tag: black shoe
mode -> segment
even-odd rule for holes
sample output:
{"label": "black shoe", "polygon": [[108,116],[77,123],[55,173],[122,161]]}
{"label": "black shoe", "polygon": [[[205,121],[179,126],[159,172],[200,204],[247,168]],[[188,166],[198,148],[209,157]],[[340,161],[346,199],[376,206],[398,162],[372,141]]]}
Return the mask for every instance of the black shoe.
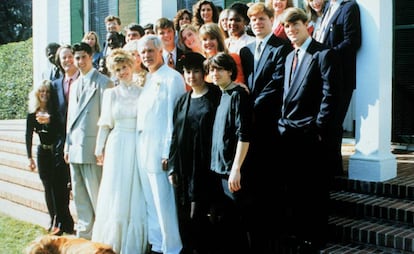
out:
{"label": "black shoe", "polygon": [[313,243],[309,241],[303,241],[302,243],[298,245],[298,253],[303,254],[315,254],[319,253],[319,247],[318,245]]}
{"label": "black shoe", "polygon": [[162,254],[162,252],[157,252],[152,250],[151,249],[150,254]]}
{"label": "black shoe", "polygon": [[76,235],[76,230],[72,229],[64,229],[64,231],[63,229],[64,233],[72,235]]}

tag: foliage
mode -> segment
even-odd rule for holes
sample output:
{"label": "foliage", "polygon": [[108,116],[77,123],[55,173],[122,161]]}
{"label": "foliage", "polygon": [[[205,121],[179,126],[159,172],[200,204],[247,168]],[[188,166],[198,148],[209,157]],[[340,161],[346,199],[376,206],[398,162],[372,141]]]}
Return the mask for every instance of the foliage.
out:
{"label": "foliage", "polygon": [[32,36],[32,0],[0,0],[0,32],[0,45],[5,44],[12,42],[16,42],[26,40]]}
{"label": "foliage", "polygon": [[0,213],[0,239],[1,253],[10,254],[23,253],[24,248],[29,245],[28,244],[39,236],[46,234],[46,230],[41,227],[42,226],[35,225],[14,219],[4,214]]}
{"label": "foliage", "polygon": [[19,119],[26,118],[27,110],[28,93],[32,87],[33,81],[32,38],[28,39],[29,40],[1,45],[0,46],[0,119]]}

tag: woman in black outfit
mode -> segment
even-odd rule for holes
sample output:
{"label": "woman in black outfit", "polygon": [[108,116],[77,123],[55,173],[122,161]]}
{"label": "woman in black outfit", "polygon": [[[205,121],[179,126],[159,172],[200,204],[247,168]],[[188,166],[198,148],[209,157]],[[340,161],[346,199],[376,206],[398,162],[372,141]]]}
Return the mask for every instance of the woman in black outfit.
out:
{"label": "woman in black outfit", "polygon": [[185,82],[192,88],[179,99],[175,107],[173,118],[174,127],[168,164],[169,168],[169,178],[175,188],[181,237],[184,249],[182,253],[206,253],[214,248],[213,246],[217,241],[212,239],[216,234],[212,233],[213,225],[209,222],[209,216],[211,205],[211,200],[214,196],[214,192],[220,191],[212,189],[218,185],[212,183],[213,174],[210,170],[210,158],[212,130],[216,110],[220,99],[221,93],[218,87],[204,82],[205,74],[203,63],[205,59],[201,54],[193,52],[187,52],[180,60],[183,65]]}
{"label": "woman in black outfit", "polygon": [[56,147],[62,128],[57,112],[52,110],[50,97],[51,85],[51,80],[43,80],[41,84],[34,87],[29,96],[29,112],[27,116],[26,131],[26,143],[27,155],[29,159],[29,167],[31,171],[35,171],[36,165],[32,156],[33,133],[36,132],[41,140],[37,150],[37,166],[40,178],[44,188],[46,202],[51,221],[50,223],[49,232],[56,235],[60,235],[64,232],[72,234],[74,223],[69,208],[69,190],[67,184],[68,182],[69,172],[64,168],[59,167],[57,162]]}

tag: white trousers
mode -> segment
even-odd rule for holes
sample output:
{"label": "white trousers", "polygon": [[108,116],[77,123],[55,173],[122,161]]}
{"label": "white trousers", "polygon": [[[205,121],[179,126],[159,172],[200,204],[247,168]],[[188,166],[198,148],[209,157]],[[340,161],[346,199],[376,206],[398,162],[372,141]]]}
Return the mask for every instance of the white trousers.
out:
{"label": "white trousers", "polygon": [[140,169],[141,180],[147,205],[148,227],[148,236],[149,242],[152,246],[152,251],[161,252],[164,254],[179,254],[182,248],[182,244],[179,231],[178,220],[173,187],[169,182],[167,172],[155,173],[148,173],[144,170]]}

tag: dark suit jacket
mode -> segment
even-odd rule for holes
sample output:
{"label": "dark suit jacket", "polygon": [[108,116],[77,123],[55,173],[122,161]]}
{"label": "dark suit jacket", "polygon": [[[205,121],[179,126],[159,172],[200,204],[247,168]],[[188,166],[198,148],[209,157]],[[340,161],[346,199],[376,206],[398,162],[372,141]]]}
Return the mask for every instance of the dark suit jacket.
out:
{"label": "dark suit jacket", "polygon": [[177,46],[176,45],[176,49],[177,55],[175,61],[176,65],[175,63],[175,69],[182,74],[183,74],[183,66],[180,60],[184,53],[182,49],[181,49]]}
{"label": "dark suit jacket", "polygon": [[[58,111],[60,120],[62,124],[66,127],[67,104],[66,98],[64,92],[63,84],[64,80],[64,76],[52,82],[52,91],[51,95],[53,103],[53,105],[56,109]],[[63,132],[66,133],[66,131]]]}
{"label": "dark suit jacket", "polygon": [[[328,30],[326,31],[323,43],[334,49],[340,54],[341,64],[343,67],[344,79],[343,86],[341,108],[338,116],[341,124],[345,116],[351,99],[353,90],[356,88],[356,58],[357,52],[361,45],[361,35],[360,12],[358,4],[353,0],[344,0],[331,18],[328,24]],[[326,6],[325,11],[330,7]]]}
{"label": "dark suit jacket", "polygon": [[262,135],[265,139],[271,129],[275,130],[277,121],[280,115],[284,75],[284,64],[286,55],[293,49],[291,45],[287,41],[272,35],[264,47],[256,70],[254,70],[254,54],[257,42],[253,42],[240,49],[240,56],[244,74],[247,84],[250,90],[254,105],[253,106],[254,115],[253,122],[253,135]]}
{"label": "dark suit jacket", "polygon": [[252,128],[250,138],[250,144],[248,153],[244,164],[247,169],[245,173],[247,181],[243,188],[248,192],[251,185],[251,192],[256,194],[257,199],[266,198],[263,194],[271,192],[272,182],[275,178],[273,174],[277,174],[278,171],[271,169],[272,161],[278,153],[279,146],[278,142],[279,134],[277,130],[277,122],[280,116],[280,112],[282,100],[284,73],[284,64],[286,55],[292,50],[292,45],[285,40],[272,35],[264,46],[256,70],[254,70],[254,54],[256,46],[256,41],[253,42],[240,49],[240,57],[243,70],[247,85],[250,90],[251,101],[253,104]]}
{"label": "dark suit jacket", "polygon": [[[281,118],[279,121],[279,130],[282,135],[299,138],[308,135],[319,135],[325,138],[333,125],[333,120],[337,112],[338,102],[338,98],[340,91],[342,75],[336,52],[328,47],[312,39],[312,41],[307,49],[296,70],[295,74],[290,81],[286,78],[284,84],[284,89],[282,112]],[[286,57],[285,72],[285,76],[289,77],[293,60],[294,52],[292,52]]]}

